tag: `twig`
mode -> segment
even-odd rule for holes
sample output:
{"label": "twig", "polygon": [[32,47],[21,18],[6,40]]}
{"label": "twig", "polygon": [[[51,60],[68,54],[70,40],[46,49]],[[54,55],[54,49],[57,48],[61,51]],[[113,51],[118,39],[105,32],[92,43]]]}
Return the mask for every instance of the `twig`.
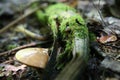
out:
{"label": "twig", "polygon": [[32,38],[43,41],[46,40],[47,40],[48,37],[46,36],[40,35],[30,31],[31,30],[28,30],[24,27],[27,25],[18,25],[15,29],[15,31],[20,32]]}
{"label": "twig", "polygon": [[100,2],[100,0],[99,0],[99,4],[98,7],[95,5],[93,0],[91,0],[93,4],[93,5],[96,9],[97,10],[100,17],[102,21],[103,26],[107,26],[107,25],[104,20],[101,12],[99,8]]}
{"label": "twig", "polygon": [[0,53],[0,57],[1,56],[8,54],[8,55],[12,54],[12,53],[24,48],[36,46],[42,44],[49,42],[50,41],[45,41],[41,42],[34,42],[20,46],[8,51]]}
{"label": "twig", "polygon": [[28,13],[23,15],[19,17],[15,20],[10,23],[6,26],[4,27],[0,30],[0,34],[6,31],[10,28],[14,26],[14,25],[22,20],[28,16],[32,14],[37,11],[40,7],[38,7],[34,9]]}
{"label": "twig", "polygon": [[15,60],[13,59],[9,59],[11,60],[6,60],[0,64],[8,64],[13,62]]}

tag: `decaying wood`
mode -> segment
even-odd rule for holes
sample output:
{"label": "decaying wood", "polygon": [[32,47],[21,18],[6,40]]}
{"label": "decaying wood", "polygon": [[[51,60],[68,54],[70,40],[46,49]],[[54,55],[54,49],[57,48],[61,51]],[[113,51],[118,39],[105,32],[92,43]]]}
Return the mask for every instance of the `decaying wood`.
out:
{"label": "decaying wood", "polygon": [[60,75],[59,73],[55,80],[78,80],[77,77],[80,77],[78,78],[82,77],[82,74],[85,69],[88,59],[89,55],[88,53],[89,53],[88,38],[84,38],[86,39],[82,39],[78,41],[82,41],[78,43],[80,44],[76,43],[76,46],[80,45],[82,46],[78,46],[80,47],[75,49],[77,50],[74,50],[80,54],[80,55],[76,57],[69,63],[64,67],[66,68],[62,68],[64,69],[60,72]]}

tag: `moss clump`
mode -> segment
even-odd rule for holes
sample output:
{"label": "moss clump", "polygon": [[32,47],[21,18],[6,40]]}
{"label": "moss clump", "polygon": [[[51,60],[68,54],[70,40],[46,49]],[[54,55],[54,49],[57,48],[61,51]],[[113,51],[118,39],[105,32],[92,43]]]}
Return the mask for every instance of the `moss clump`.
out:
{"label": "moss clump", "polygon": [[[67,5],[61,3],[57,3],[59,4],[49,6],[45,11],[48,19],[48,23],[50,26],[53,32],[53,36],[56,37],[58,33],[58,28],[59,24],[60,24],[65,21],[63,20],[68,17],[66,16],[69,15],[65,12],[69,12],[68,11],[76,12],[77,11],[73,8]],[[68,15],[64,15],[66,14],[67,14]]]}
{"label": "moss clump", "polygon": [[[74,40],[75,38],[76,37],[82,39],[84,39],[88,37],[88,30],[86,26],[85,22],[81,16],[79,16],[81,15],[77,13],[75,9],[67,5],[61,3],[57,3],[59,4],[52,5],[45,9],[45,13],[47,20],[46,24],[47,23],[50,26],[53,33],[54,40],[56,38],[60,38],[60,40],[64,43],[66,44],[63,46],[62,47],[64,48],[63,52],[61,52],[60,56],[58,58],[57,65],[60,66],[62,65],[60,64],[64,65],[71,59],[73,48],[74,50],[74,45],[76,45]],[[70,30],[67,30],[68,29]]]}

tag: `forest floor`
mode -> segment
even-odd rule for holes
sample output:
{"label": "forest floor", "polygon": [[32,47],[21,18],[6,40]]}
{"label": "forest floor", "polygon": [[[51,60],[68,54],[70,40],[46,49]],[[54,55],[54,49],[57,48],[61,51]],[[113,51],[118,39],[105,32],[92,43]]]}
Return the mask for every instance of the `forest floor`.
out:
{"label": "forest floor", "polygon": [[[54,3],[62,2],[63,3],[68,4],[76,9],[80,14],[86,22],[90,35],[90,58],[89,60],[86,68],[82,75],[82,80],[120,80],[120,28],[120,14],[119,10],[120,10],[119,4],[120,6],[120,1],[118,0],[66,0],[54,0],[56,1],[48,0],[39,0],[41,7],[45,8],[46,6],[51,5]],[[49,30],[48,26],[44,27],[42,27],[42,26],[36,18],[34,14],[37,9],[34,10],[30,9],[30,5],[29,3],[33,0],[1,0],[0,3],[0,80],[40,80],[41,75],[40,74],[44,75],[44,74],[37,72],[36,69],[32,68],[17,61],[15,57],[16,52],[19,50],[30,47],[38,47],[51,48],[51,47],[53,43],[51,36],[46,40],[42,40],[42,41],[35,37],[31,36],[25,32],[24,31],[20,31],[19,32],[18,27],[22,26],[27,29],[35,33],[40,35],[45,36],[52,33]],[[59,71],[53,74],[53,78],[58,74],[59,74]]]}

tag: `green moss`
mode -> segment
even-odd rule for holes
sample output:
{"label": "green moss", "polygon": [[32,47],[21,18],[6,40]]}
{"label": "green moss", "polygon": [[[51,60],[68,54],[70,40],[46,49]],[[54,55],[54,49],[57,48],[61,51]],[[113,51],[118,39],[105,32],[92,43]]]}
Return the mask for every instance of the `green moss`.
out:
{"label": "green moss", "polygon": [[80,36],[78,37],[84,38],[86,34],[87,37],[88,31],[86,27],[85,23],[82,17],[78,14],[77,14],[75,9],[67,5],[60,3],[55,5],[49,6],[46,10],[46,12],[48,16],[48,23],[50,26],[53,32],[53,35],[56,36],[57,36],[58,32],[58,28],[59,28],[61,35],[62,33],[63,38],[67,36],[63,34],[67,33],[65,31],[68,26],[73,32],[73,33],[77,34],[74,36]]}
{"label": "green moss", "polygon": [[48,24],[49,24],[52,30],[54,38],[55,37],[57,37],[58,30],[57,29],[57,25],[55,20],[53,16],[50,16],[48,20]]}
{"label": "green moss", "polygon": [[15,44],[10,44],[7,46],[7,50],[10,50],[15,48],[19,45]]}
{"label": "green moss", "polygon": [[[35,14],[35,15],[42,26],[46,26],[46,20],[47,22],[46,14],[47,13],[45,13],[40,9],[36,11]],[[31,6],[31,8],[37,8],[39,4],[35,2],[35,4],[34,2]]]}
{"label": "green moss", "polygon": [[57,3],[59,4],[52,5],[47,8],[46,7],[46,12],[48,15],[49,17],[49,15],[58,14],[61,12],[69,10],[76,11],[75,9],[67,5],[61,3]]}
{"label": "green moss", "polygon": [[[62,23],[61,21],[60,29],[61,33],[63,36],[64,37],[66,37],[65,32],[66,34],[65,30],[66,32],[66,28],[68,28],[72,31],[72,35],[76,36],[80,38],[84,38],[88,36],[88,30],[86,26],[84,21],[80,15],[76,14],[77,15],[72,16],[69,18],[65,20],[64,19]],[[72,36],[71,35],[71,37],[72,37]]]}
{"label": "green moss", "polygon": [[89,35],[90,40],[91,42],[96,41],[96,35],[94,33],[90,32]]}
{"label": "green moss", "polygon": [[[88,37],[88,30],[86,26],[85,22],[81,16],[79,16],[81,15],[77,13],[75,9],[67,5],[61,3],[57,3],[59,4],[52,5],[45,9],[45,14],[47,18],[47,22],[46,23],[50,26],[53,33],[53,37],[56,38],[56,37],[60,37],[61,41],[63,41],[65,44],[63,53],[62,51],[60,56],[59,54],[59,57],[56,59],[58,59],[57,64],[59,67],[64,66],[69,60],[70,62],[71,56],[72,58],[72,53],[75,43],[74,41],[75,37],[79,38],[84,40],[84,39]],[[67,29],[70,29],[70,31],[67,31]]]}
{"label": "green moss", "polygon": [[47,22],[46,15],[43,11],[39,10],[37,10],[35,14],[36,14],[37,18],[42,25],[46,25],[46,20]]}
{"label": "green moss", "polygon": [[62,24],[60,23],[65,21],[64,20],[67,15],[62,14],[62,13],[72,10],[70,11],[76,12],[75,9],[68,6],[64,4],[60,3],[58,4],[49,6],[45,11],[46,11],[46,14],[48,18],[48,23],[50,26],[53,32],[54,37],[57,36],[58,32],[57,30],[58,26],[58,24]]}

